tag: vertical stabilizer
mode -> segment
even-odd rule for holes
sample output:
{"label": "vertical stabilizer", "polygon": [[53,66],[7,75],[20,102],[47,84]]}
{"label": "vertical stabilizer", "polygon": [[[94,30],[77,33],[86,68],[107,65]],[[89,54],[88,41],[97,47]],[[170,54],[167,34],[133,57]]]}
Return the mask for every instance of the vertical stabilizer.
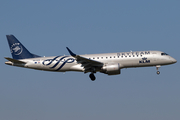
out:
{"label": "vertical stabilizer", "polygon": [[11,35],[6,35],[9,45],[10,49],[13,59],[20,59],[33,58],[40,57],[40,56],[30,53],[17,39],[15,36]]}

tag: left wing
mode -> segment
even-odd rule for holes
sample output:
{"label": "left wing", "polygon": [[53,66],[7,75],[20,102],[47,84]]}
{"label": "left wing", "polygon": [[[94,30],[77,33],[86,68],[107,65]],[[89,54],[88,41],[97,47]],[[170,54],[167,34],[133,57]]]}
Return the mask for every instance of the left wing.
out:
{"label": "left wing", "polygon": [[[84,67],[85,71],[85,72],[92,71],[90,70],[95,68],[96,69],[100,69],[103,65],[103,63],[98,61],[83,57],[79,55],[77,55],[71,51],[68,47],[66,47],[71,56],[75,58],[78,63],[79,63]],[[95,70],[94,72],[96,72]]]}

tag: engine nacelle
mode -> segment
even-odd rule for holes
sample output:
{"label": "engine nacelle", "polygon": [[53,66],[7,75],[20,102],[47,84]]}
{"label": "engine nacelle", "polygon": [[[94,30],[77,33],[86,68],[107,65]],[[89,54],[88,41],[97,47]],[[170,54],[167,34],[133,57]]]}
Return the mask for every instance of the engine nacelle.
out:
{"label": "engine nacelle", "polygon": [[115,63],[117,64],[108,64],[104,66],[103,67],[101,72],[102,72],[109,75],[115,75],[120,74],[120,67],[119,63]]}

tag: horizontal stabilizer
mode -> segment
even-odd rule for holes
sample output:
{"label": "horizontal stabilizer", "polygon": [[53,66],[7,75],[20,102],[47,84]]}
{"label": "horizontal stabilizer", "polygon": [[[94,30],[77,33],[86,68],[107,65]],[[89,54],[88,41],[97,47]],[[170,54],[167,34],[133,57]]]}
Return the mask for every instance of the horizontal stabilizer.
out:
{"label": "horizontal stabilizer", "polygon": [[6,59],[12,62],[13,63],[18,63],[25,64],[26,62],[21,61],[14,59],[6,57],[3,57]]}

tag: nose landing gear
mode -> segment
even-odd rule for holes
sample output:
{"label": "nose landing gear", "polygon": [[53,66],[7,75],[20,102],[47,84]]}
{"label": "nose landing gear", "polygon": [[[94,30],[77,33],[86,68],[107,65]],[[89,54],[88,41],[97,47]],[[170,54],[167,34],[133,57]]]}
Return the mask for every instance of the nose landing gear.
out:
{"label": "nose landing gear", "polygon": [[160,73],[161,72],[157,70],[162,66],[158,65],[156,67],[157,72],[156,72],[158,76]]}
{"label": "nose landing gear", "polygon": [[160,71],[159,71],[156,72],[158,76],[160,73]]}

